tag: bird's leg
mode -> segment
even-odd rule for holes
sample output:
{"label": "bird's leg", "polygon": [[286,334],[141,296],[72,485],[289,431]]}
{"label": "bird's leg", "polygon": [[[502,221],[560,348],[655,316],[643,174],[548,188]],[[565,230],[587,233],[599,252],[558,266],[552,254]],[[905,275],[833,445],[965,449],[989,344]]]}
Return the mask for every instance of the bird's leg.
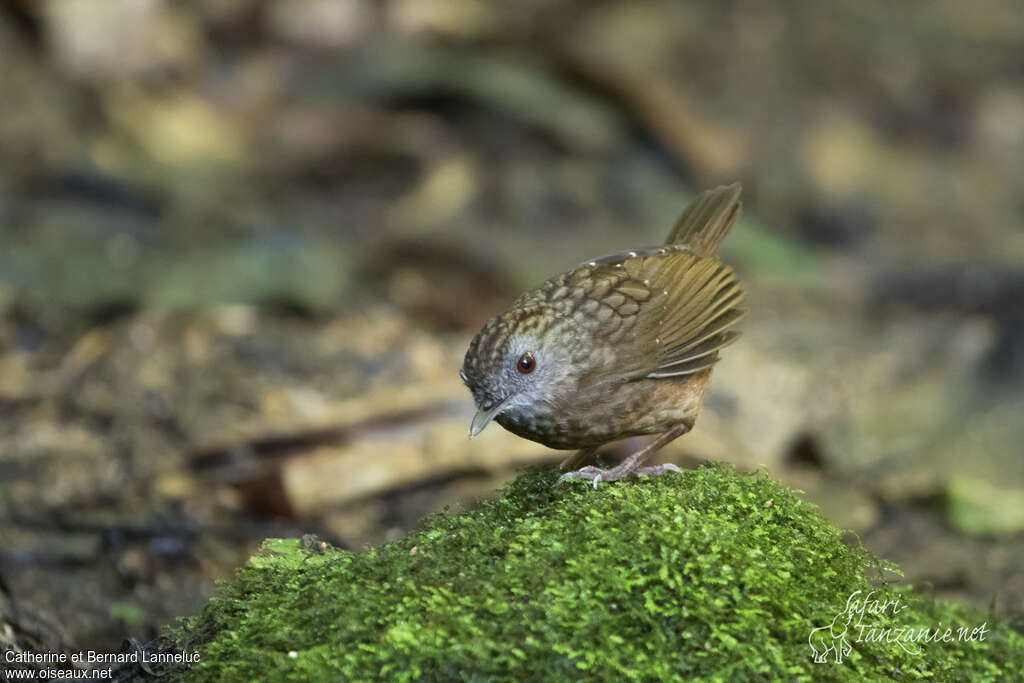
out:
{"label": "bird's leg", "polygon": [[643,462],[652,454],[691,429],[693,424],[692,420],[688,420],[673,427],[660,435],[649,444],[627,457],[621,464],[614,468],[605,470],[592,466],[588,466],[562,475],[559,481],[570,478],[593,480],[595,489],[600,481],[618,481],[632,474],[639,476],[650,475],[659,475],[669,471],[680,472],[679,468],[671,464],[643,467]]}
{"label": "bird's leg", "polygon": [[562,461],[559,468],[564,471],[571,470],[575,470],[590,462],[593,458],[597,451],[597,447],[586,447],[569,456]]}

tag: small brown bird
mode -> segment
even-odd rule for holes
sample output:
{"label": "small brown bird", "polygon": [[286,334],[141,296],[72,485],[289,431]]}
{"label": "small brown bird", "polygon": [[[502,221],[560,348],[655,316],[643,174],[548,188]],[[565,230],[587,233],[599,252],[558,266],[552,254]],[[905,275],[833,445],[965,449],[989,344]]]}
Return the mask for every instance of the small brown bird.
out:
{"label": "small brown bird", "polygon": [[[478,410],[470,427],[470,438],[480,433],[492,419],[513,433],[557,449],[582,449],[561,463],[567,477],[612,482],[633,474],[650,475],[679,470],[674,465],[642,466],[646,458],[693,427],[720,350],[739,336],[732,328],[746,313],[739,307],[745,295],[732,270],[716,258],[717,247],[741,213],[739,183],[702,192],[676,222],[664,246],[633,250],[591,260],[520,296],[508,310],[490,319],[471,342],[460,375],[473,394]],[[626,458],[619,466],[607,470],[585,465],[603,444],[633,435],[661,435]]]}

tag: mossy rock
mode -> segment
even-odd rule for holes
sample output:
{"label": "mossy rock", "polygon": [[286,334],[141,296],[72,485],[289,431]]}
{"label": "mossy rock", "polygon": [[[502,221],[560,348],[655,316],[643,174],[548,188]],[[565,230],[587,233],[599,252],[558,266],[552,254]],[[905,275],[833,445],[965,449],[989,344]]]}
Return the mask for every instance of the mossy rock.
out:
{"label": "mossy rock", "polygon": [[[354,553],[288,540],[271,540],[176,636],[180,648],[201,655],[187,677],[195,681],[252,680],[668,680],[672,679],[747,680],[1009,679],[1024,671],[1024,639],[989,615],[918,594],[878,578],[890,570],[819,515],[816,508],[766,476],[741,474],[722,465],[692,471],[593,487],[579,481],[556,485],[557,472],[550,468],[534,469],[510,484],[501,497],[460,514],[435,514],[421,530],[385,547]],[[987,622],[984,640],[916,643],[912,654],[895,642],[857,642],[857,632],[850,628],[851,649],[837,662],[814,663],[809,639],[812,629],[830,625],[855,591],[902,606],[865,617],[879,628],[975,628]]]}

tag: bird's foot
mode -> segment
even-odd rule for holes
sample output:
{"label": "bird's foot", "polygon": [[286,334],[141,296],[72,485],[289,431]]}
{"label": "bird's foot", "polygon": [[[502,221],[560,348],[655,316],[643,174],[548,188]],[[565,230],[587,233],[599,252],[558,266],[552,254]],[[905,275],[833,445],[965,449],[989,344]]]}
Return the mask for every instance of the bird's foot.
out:
{"label": "bird's foot", "polygon": [[656,476],[671,472],[682,472],[677,466],[669,463],[654,466],[638,467],[631,467],[624,463],[617,467],[609,469],[603,469],[593,466],[587,466],[575,471],[566,473],[559,478],[558,484],[567,479],[580,479],[592,481],[595,489],[601,481],[618,481],[631,475],[642,476]]}

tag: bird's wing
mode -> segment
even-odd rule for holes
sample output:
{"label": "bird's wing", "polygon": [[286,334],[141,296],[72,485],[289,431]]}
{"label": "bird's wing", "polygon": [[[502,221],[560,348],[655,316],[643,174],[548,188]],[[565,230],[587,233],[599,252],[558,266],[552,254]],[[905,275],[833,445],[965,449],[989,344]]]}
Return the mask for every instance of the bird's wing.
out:
{"label": "bird's wing", "polygon": [[737,338],[738,332],[732,329],[747,312],[740,307],[744,292],[732,269],[712,257],[702,257],[686,249],[662,249],[655,252],[640,251],[634,257],[628,251],[617,264],[606,260],[597,267],[603,276],[594,273],[590,276],[604,284],[588,293],[601,304],[596,314],[606,313],[601,336],[615,349],[615,367],[607,369],[616,375],[633,379],[677,377],[694,373],[710,367],[719,359],[718,351]]}
{"label": "bird's wing", "polygon": [[740,307],[744,293],[733,271],[715,258],[697,255],[686,246],[670,245],[623,252],[587,262],[576,269],[549,281],[541,293],[554,316],[574,319],[588,340],[592,358],[596,360],[583,382],[587,386],[625,379],[676,377],[691,374],[711,367],[718,359],[718,351],[736,339],[739,333],[732,329],[744,316],[745,310]]}
{"label": "bird's wing", "polygon": [[638,321],[643,329],[655,330],[656,364],[647,376],[652,378],[673,377],[690,374],[711,367],[719,358],[718,351],[738,338],[739,333],[732,328],[744,317],[746,310],[740,307],[744,297],[744,291],[732,269],[712,257],[702,257],[682,250],[643,260],[640,264],[623,263],[628,273],[635,268],[654,292],[660,291],[663,298],[662,309],[651,307],[644,311],[644,320]]}

